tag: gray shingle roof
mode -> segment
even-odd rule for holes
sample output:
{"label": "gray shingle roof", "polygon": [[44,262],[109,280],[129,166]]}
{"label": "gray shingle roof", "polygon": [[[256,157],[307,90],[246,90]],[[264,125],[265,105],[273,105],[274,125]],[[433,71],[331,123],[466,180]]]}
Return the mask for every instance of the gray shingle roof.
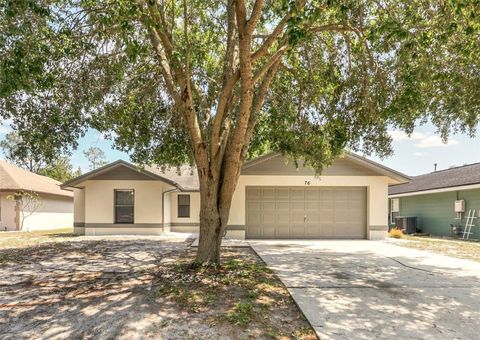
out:
{"label": "gray shingle roof", "polygon": [[195,167],[185,165],[180,167],[169,167],[162,170],[162,168],[153,166],[146,166],[145,170],[166,178],[176,183],[182,187],[186,191],[199,191],[199,183],[197,171]]}
{"label": "gray shingle roof", "polygon": [[393,185],[389,187],[389,195],[393,195],[407,193],[411,193],[429,190],[455,187],[460,186],[471,185],[480,183],[480,162],[438,171],[418,176],[412,177],[411,182],[405,184]]}
{"label": "gray shingle roof", "polygon": [[61,183],[51,178],[33,173],[25,170],[1,160],[0,161],[0,191],[10,191],[14,192],[22,190],[25,191],[33,191],[39,193],[49,194],[69,197],[73,197],[73,193],[69,191],[63,190],[59,187]]}

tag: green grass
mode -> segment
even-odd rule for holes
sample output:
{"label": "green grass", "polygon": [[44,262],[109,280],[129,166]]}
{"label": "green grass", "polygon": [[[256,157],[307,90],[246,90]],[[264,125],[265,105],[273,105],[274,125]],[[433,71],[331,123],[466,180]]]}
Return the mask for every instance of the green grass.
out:
{"label": "green grass", "polygon": [[60,242],[67,241],[72,238],[79,236],[73,233],[73,228],[61,228],[63,229],[47,230],[40,230],[28,232],[0,232],[0,249],[9,248],[14,248],[27,247],[36,245],[47,242]]}
{"label": "green grass", "polygon": [[239,302],[234,305],[232,310],[227,313],[226,317],[229,322],[233,324],[244,326],[248,325],[251,322],[253,314],[253,305],[249,302]]}

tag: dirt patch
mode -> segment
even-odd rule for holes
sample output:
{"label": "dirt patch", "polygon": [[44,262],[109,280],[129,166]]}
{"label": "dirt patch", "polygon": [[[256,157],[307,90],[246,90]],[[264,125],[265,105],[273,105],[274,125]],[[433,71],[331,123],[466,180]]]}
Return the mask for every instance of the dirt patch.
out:
{"label": "dirt patch", "polygon": [[194,253],[183,240],[156,239],[114,239],[80,240],[42,244],[30,247],[0,250],[0,320],[0,339],[43,338],[55,339],[66,338],[160,338],[165,339],[198,338],[316,338],[284,287],[249,248],[224,250],[224,266],[217,271],[207,268],[193,271],[188,265]]}
{"label": "dirt patch", "polygon": [[476,241],[466,241],[446,239],[442,239],[430,237],[422,237],[406,235],[400,240],[389,239],[390,242],[400,246],[409,248],[429,251],[458,258],[472,260],[480,263],[480,242]]}

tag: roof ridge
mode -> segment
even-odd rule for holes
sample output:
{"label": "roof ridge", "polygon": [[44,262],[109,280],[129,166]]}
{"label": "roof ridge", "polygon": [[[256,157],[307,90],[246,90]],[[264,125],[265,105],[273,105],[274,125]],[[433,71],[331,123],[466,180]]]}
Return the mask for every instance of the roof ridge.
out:
{"label": "roof ridge", "polygon": [[435,171],[434,171],[427,173],[419,175],[417,176],[422,176],[426,175],[433,174],[441,172],[449,171],[461,168],[463,168],[476,165],[480,165],[480,162],[476,162],[474,163],[466,164],[458,166],[453,166],[448,168]]}

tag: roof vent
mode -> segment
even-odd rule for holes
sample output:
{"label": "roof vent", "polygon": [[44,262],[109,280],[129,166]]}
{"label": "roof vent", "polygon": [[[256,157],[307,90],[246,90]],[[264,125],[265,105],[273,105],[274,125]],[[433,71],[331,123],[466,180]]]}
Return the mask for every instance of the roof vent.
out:
{"label": "roof vent", "polygon": [[437,165],[439,164],[435,163],[434,164],[434,172],[438,171],[437,170]]}

